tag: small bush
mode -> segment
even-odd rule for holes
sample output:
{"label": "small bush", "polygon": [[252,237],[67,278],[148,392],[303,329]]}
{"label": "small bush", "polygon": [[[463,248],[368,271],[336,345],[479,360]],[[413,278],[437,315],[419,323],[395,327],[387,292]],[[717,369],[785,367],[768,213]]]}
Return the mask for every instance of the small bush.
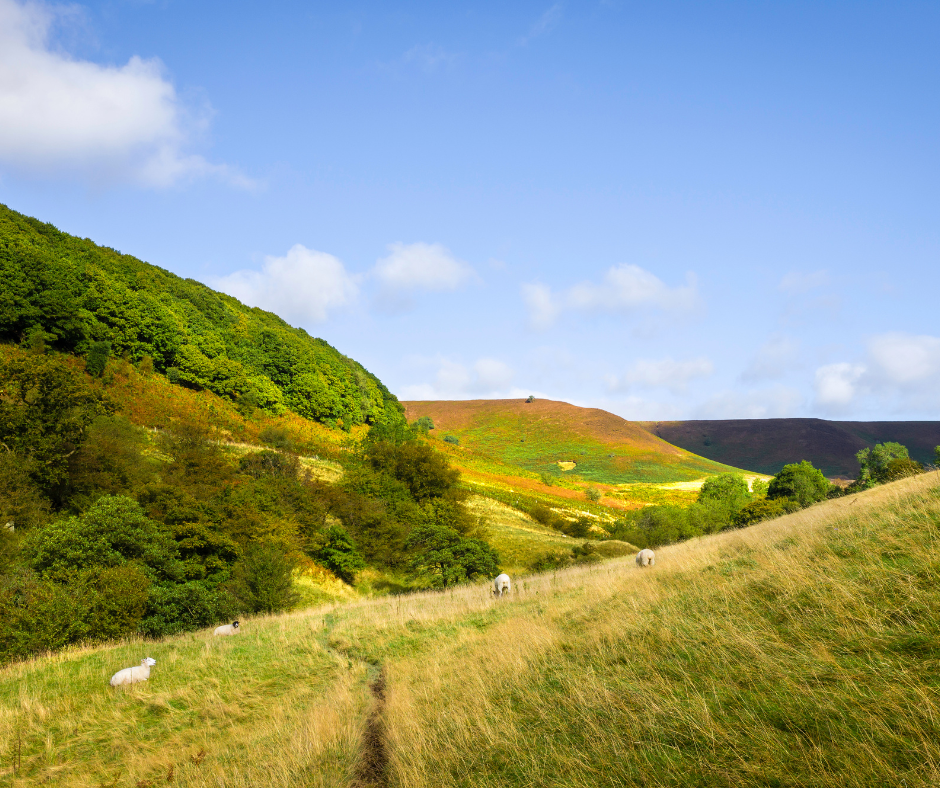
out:
{"label": "small bush", "polygon": [[111,346],[109,342],[101,341],[103,342],[93,342],[86,356],[86,371],[94,377],[102,377],[106,368],[111,352]]}
{"label": "small bush", "polygon": [[259,434],[260,441],[274,448],[282,451],[293,452],[295,447],[288,431],[281,427],[271,426],[262,430]]}
{"label": "small bush", "polygon": [[241,471],[255,478],[268,477],[294,479],[298,476],[299,462],[296,456],[274,451],[267,450],[244,455],[239,462],[239,467]]}
{"label": "small bush", "polygon": [[589,487],[585,492],[586,497],[591,501],[595,503],[599,502],[602,497],[602,493],[598,488],[594,487]]}
{"label": "small bush", "polygon": [[252,613],[272,613],[287,610],[295,603],[297,596],[293,588],[293,571],[296,564],[282,546],[271,544],[255,544],[250,547],[243,558],[234,568],[232,590],[242,609]]}
{"label": "small bush", "polygon": [[459,445],[459,440],[455,435],[449,434],[444,436],[443,441],[453,445]]}

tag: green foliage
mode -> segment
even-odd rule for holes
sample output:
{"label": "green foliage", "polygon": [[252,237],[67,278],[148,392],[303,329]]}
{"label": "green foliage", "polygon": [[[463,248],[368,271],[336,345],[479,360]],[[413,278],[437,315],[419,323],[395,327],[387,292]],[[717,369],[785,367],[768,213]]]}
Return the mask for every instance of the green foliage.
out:
{"label": "green foliage", "polygon": [[366,446],[366,457],[374,470],[381,473],[385,473],[406,485],[414,499],[420,502],[432,498],[441,497],[454,487],[459,478],[459,472],[449,466],[446,458],[424,443],[412,440],[398,443],[382,441]]}
{"label": "green foliage", "polygon": [[330,525],[323,532],[323,544],[312,554],[313,558],[330,570],[338,577],[348,584],[354,584],[356,572],[366,567],[365,561],[350,536],[340,525]]}
{"label": "green foliage", "polygon": [[103,376],[111,353],[111,347],[110,342],[104,341],[92,342],[86,355],[86,371],[93,377],[99,378]]}
{"label": "green foliage", "polygon": [[46,521],[49,516],[49,503],[43,496],[37,485],[33,482],[19,458],[13,453],[0,450],[0,528],[4,528],[9,523],[17,530],[29,529]]}
{"label": "green foliage", "polygon": [[262,543],[250,546],[242,560],[236,566],[233,573],[232,591],[244,611],[254,613],[272,613],[287,610],[295,603],[297,595],[293,588],[292,576],[296,564],[282,546],[271,543]]}
{"label": "green foliage", "polygon": [[731,525],[729,512],[724,506],[711,503],[695,503],[687,507],[671,505],[651,506],[627,515],[610,529],[612,538],[623,540],[642,548],[649,547],[653,548],[682,541],[698,536],[718,532]]}
{"label": "green foliage", "polygon": [[299,469],[299,461],[295,455],[290,455],[275,451],[261,451],[247,454],[239,460],[239,470],[255,478],[260,478],[264,476],[288,479],[296,479]]}
{"label": "green foliage", "polygon": [[775,499],[762,498],[748,503],[735,513],[732,519],[733,527],[743,527],[781,516],[787,512],[788,500],[779,498]]}
{"label": "green foliage", "polygon": [[[906,460],[910,461],[908,449],[899,443],[895,442],[886,442],[882,444],[877,444],[871,449],[866,448],[856,454],[860,469],[858,478],[852,486],[853,489],[865,489],[889,481],[888,472],[889,465],[896,460]],[[898,473],[902,467],[909,472],[911,465],[895,464],[895,472]]]}
{"label": "green foliage", "polygon": [[602,493],[598,488],[594,487],[588,487],[585,492],[587,499],[595,503],[599,502],[602,497]]}
{"label": "green foliage", "polygon": [[431,587],[445,587],[481,576],[495,575],[498,571],[498,557],[491,547],[481,540],[463,537],[454,529],[432,523],[426,523],[414,529],[405,545],[415,553],[410,563],[411,569],[427,579]]}
{"label": "green foliage", "polygon": [[542,483],[547,486],[553,486],[555,482],[555,478],[547,473],[541,473],[539,477]]}
{"label": "green foliage", "polygon": [[435,428],[433,421],[430,416],[422,416],[414,422],[413,427],[418,431],[426,435],[430,430],[434,430]]}
{"label": "green foliage", "polygon": [[916,475],[923,472],[924,468],[920,463],[913,460],[908,457],[897,457],[890,460],[887,464],[884,471],[884,477],[885,481],[892,481]]}
{"label": "green foliage", "polygon": [[99,395],[90,389],[81,375],[73,371],[57,358],[44,355],[17,355],[5,361],[0,360],[0,449],[16,454],[31,477],[46,494],[54,494],[57,487],[66,481],[69,458],[85,440],[89,426],[98,415],[111,409]]}
{"label": "green foliage", "polygon": [[459,445],[459,440],[455,435],[449,434],[444,436],[443,440],[447,443],[454,445]]}
{"label": "green foliage", "polygon": [[0,341],[25,341],[35,348],[46,347],[86,355],[90,374],[101,375],[107,360],[106,347],[115,355],[135,361],[150,358],[149,365],[175,382],[198,389],[206,389],[235,402],[250,403],[275,415],[288,406],[299,414],[328,424],[341,423],[345,429],[358,424],[404,423],[403,410],[399,402],[376,377],[323,341],[291,327],[273,314],[246,307],[233,298],[113,250],[68,235],[0,205]]}
{"label": "green foliage", "polygon": [[151,588],[146,614],[139,626],[141,632],[151,637],[159,637],[209,626],[225,620],[231,620],[238,609],[238,603],[227,590],[197,581],[188,581],[183,583],[163,584]]}
{"label": "green foliage", "polygon": [[156,579],[177,579],[181,577],[181,567],[176,558],[176,547],[171,537],[159,524],[148,518],[137,502],[123,496],[103,496],[84,515],[56,521],[29,533],[23,548],[34,570],[53,576],[94,567],[106,568],[120,566],[130,562],[140,565],[147,576]]}
{"label": "green foliage", "polygon": [[712,503],[726,508],[730,511],[738,511],[749,501],[751,497],[746,480],[740,474],[726,473],[714,476],[705,480],[700,490],[697,501],[703,504]]}
{"label": "green foliage", "polygon": [[819,501],[825,500],[831,486],[826,477],[807,460],[798,463],[788,464],[774,477],[769,486],[767,498],[772,499],[779,499],[783,498],[793,500],[803,507]]}
{"label": "green foliage", "polygon": [[751,484],[751,494],[754,499],[766,498],[769,488],[769,482],[763,479],[758,478],[754,478]]}

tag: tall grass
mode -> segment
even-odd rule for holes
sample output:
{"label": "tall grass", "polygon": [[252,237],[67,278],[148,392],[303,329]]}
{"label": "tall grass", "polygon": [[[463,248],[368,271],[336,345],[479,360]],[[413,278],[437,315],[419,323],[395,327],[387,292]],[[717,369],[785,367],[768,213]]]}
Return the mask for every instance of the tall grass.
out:
{"label": "tall grass", "polygon": [[[155,642],[132,642],[104,648],[67,650],[56,655],[9,667],[0,672],[0,783],[14,786],[173,785],[197,788],[212,786],[330,786],[347,784],[357,761],[362,718],[370,700],[363,683],[364,666],[351,664],[322,647],[322,616],[264,618],[243,623],[243,634],[233,638],[213,638],[208,631]],[[117,669],[138,663],[147,654],[158,661],[148,682],[114,690],[107,682]],[[22,742],[21,762],[16,771],[6,753],[18,739]]]}
{"label": "tall grass", "polygon": [[[243,635],[220,642],[203,633],[156,642],[75,650],[0,670],[0,779],[15,785],[154,785],[233,786],[356,785],[368,717],[377,707],[369,693],[369,681],[384,674],[384,725],[389,784],[400,788],[500,786],[934,786],[940,781],[940,479],[933,473],[822,504],[778,520],[657,550],[657,567],[641,571],[628,559],[516,579],[510,599],[496,599],[481,585],[349,604],[248,622]],[[146,652],[159,660],[150,682],[115,692],[106,683],[112,671],[137,662]],[[21,766],[11,774],[16,741],[22,742]]]}

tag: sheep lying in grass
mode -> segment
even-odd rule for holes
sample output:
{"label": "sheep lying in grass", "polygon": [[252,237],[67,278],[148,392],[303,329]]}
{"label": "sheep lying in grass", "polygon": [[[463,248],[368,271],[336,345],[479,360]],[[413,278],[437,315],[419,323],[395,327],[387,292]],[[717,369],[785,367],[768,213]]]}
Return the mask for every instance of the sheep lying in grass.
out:
{"label": "sheep lying in grass", "polygon": [[504,592],[509,593],[511,589],[511,584],[510,577],[504,573],[496,577],[494,583],[494,591],[497,596],[502,596]]}
{"label": "sheep lying in grass", "polygon": [[148,680],[150,675],[151,667],[157,663],[154,659],[147,657],[142,660],[140,666],[136,666],[123,669],[114,674],[110,681],[110,685],[114,687],[131,684]]}
{"label": "sheep lying in grass", "polygon": [[656,565],[655,564],[655,553],[649,549],[644,549],[639,551],[636,557],[636,563],[638,567],[642,568]]}
{"label": "sheep lying in grass", "polygon": [[232,624],[223,625],[218,627],[214,630],[214,636],[222,636],[235,635],[239,634],[239,621],[232,621]]}

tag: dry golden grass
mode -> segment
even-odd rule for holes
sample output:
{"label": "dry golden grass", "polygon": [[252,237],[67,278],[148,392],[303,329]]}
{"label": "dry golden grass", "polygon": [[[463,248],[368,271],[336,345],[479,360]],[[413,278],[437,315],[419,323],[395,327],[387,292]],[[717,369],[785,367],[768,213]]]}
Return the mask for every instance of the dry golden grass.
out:
{"label": "dry golden grass", "polygon": [[[16,785],[163,785],[172,766],[174,784],[189,786],[354,785],[363,732],[372,707],[367,681],[383,667],[387,681],[384,712],[389,785],[402,788],[494,786],[934,786],[940,781],[940,477],[932,473],[826,503],[772,522],[657,550],[657,567],[640,571],[630,558],[516,579],[510,598],[493,598],[488,584],[358,602],[248,622],[242,636],[219,642],[202,633],[150,643],[71,651],[0,670],[0,779]],[[150,683],[115,692],[106,683],[112,671],[137,662],[146,652],[159,660]],[[22,768],[12,777],[9,755],[19,725],[23,732]]]}

